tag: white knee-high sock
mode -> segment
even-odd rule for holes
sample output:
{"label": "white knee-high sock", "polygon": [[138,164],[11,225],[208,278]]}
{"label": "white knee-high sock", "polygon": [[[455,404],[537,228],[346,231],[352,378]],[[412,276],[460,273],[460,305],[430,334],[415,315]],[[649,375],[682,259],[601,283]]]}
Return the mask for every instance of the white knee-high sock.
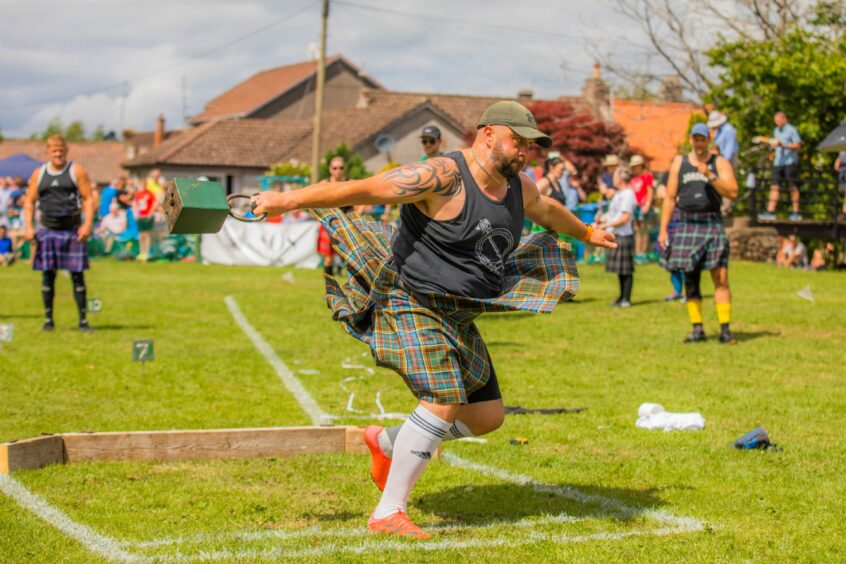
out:
{"label": "white knee-high sock", "polygon": [[[381,449],[387,458],[392,458],[393,454],[393,446],[400,429],[403,425],[398,425],[393,427],[384,428],[378,436],[378,442]],[[448,441],[462,438],[475,436],[465,423],[459,420],[455,420],[453,424],[448,430],[446,435],[442,441]]]}
{"label": "white knee-high sock", "polygon": [[400,428],[393,446],[392,464],[381,499],[373,513],[374,518],[381,519],[400,511],[406,512],[409,494],[450,427],[450,423],[439,418],[420,405],[414,411]]}

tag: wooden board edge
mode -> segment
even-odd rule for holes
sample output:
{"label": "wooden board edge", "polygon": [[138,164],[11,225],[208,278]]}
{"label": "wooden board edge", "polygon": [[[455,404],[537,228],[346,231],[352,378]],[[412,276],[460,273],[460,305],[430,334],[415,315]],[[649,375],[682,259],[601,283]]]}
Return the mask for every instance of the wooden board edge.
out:
{"label": "wooden board edge", "polygon": [[240,459],[268,456],[287,456],[299,454],[320,454],[345,452],[346,442],[346,428],[341,426],[310,426],[262,428],[147,431],[63,434],[66,459],[70,462],[105,460],[171,461],[179,460]]}
{"label": "wooden board edge", "polygon": [[0,444],[0,473],[7,474],[20,470],[41,468],[53,464],[61,464],[65,462],[62,435],[50,435]]}

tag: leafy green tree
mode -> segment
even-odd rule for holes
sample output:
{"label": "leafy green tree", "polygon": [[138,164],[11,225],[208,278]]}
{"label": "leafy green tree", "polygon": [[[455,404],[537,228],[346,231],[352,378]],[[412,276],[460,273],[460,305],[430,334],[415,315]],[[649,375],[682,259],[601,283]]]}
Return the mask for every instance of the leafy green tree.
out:
{"label": "leafy green tree", "polygon": [[85,128],[82,122],[77,120],[70,123],[64,131],[64,137],[68,142],[85,141],[86,139],[85,132]]}
{"label": "leafy green tree", "polygon": [[324,157],[319,166],[319,179],[322,180],[329,178],[329,164],[332,158],[339,156],[344,158],[345,164],[345,175],[348,180],[366,178],[372,175],[367,170],[361,156],[350,148],[344,143],[340,143],[336,148],[325,153]]}
{"label": "leafy green tree", "polygon": [[759,40],[741,39],[730,41],[720,40],[707,53],[711,65],[719,70],[719,77],[705,99],[727,114],[737,129],[741,146],[748,145],[754,135],[770,135],[774,126],[773,117],[777,111],[784,111],[803,139],[803,157],[814,156],[816,145],[846,117],[846,19],[834,3],[821,1],[808,21],[798,23],[781,35]]}
{"label": "leafy green tree", "polygon": [[106,133],[102,124],[98,124],[90,138],[93,141],[102,141],[106,138]]}

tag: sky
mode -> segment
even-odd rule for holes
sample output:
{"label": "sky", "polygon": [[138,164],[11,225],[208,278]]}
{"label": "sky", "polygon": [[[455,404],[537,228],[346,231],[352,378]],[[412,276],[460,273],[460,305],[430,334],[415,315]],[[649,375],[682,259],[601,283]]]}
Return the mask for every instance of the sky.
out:
{"label": "sky", "polygon": [[[100,124],[107,130],[152,130],[157,115],[164,114],[168,129],[182,127],[186,117],[197,114],[210,99],[261,70],[307,60],[316,52],[320,34],[320,0],[15,0],[0,0],[0,21],[4,22],[0,63],[0,133],[7,138],[25,137],[43,130],[51,119],[58,117],[66,124],[81,119],[89,133]],[[326,54],[342,54],[390,90],[513,96],[521,89],[530,88],[538,99],[578,94],[598,53],[613,50],[636,66],[649,64],[643,40],[610,3],[567,0],[417,0],[331,0]]]}

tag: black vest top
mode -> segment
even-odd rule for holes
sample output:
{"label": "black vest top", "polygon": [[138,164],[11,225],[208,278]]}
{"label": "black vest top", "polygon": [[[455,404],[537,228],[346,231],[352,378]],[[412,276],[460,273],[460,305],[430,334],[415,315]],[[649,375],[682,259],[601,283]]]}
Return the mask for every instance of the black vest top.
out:
{"label": "black vest top", "polygon": [[43,165],[38,186],[38,202],[41,213],[41,221],[44,226],[50,229],[67,230],[75,229],[81,224],[80,203],[80,197],[78,188],[71,174],[73,163],[69,161],[63,170],[56,174],[51,174],[49,170],[49,164]]}
{"label": "black vest top", "polygon": [[[678,178],[678,206],[682,211],[692,213],[720,213],[721,199],[717,191],[702,173],[690,163],[688,155],[684,155]],[[716,162],[716,156],[711,156],[706,165],[713,174],[717,175]]]}
{"label": "black vest top", "polygon": [[454,152],[444,156],[454,160],[458,165],[465,194],[464,209],[453,219],[440,221],[428,217],[414,204],[403,204],[400,213],[401,225],[392,243],[393,257],[402,279],[412,290],[422,293],[436,293],[478,298],[490,298],[502,294],[504,279],[504,265],[508,256],[517,248],[523,228],[524,213],[521,183],[519,175],[509,179],[507,193],[501,202],[494,201],[482,193],[472,176],[462,153]]}

